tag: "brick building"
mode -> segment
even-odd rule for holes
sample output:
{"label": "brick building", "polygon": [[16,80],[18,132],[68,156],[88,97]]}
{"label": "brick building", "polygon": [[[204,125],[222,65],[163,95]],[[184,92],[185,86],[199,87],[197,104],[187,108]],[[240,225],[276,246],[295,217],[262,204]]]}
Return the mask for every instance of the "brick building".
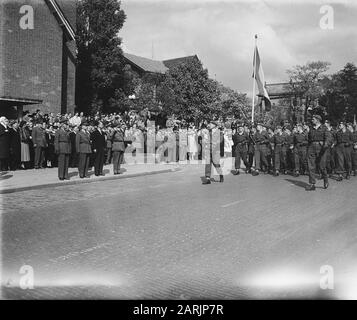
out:
{"label": "brick building", "polygon": [[75,35],[76,13],[76,0],[0,0],[0,67],[0,115],[16,116],[16,110],[20,115],[23,110],[32,110],[41,109],[46,113],[51,112],[73,112],[75,101]]}

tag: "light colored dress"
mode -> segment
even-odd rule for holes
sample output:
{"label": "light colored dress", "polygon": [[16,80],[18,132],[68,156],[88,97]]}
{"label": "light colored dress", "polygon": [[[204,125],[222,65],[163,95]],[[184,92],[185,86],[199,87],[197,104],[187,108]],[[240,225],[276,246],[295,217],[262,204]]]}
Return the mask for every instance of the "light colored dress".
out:
{"label": "light colored dress", "polygon": [[197,137],[196,131],[193,129],[189,129],[188,132],[188,152],[192,153],[194,154],[198,152]]}

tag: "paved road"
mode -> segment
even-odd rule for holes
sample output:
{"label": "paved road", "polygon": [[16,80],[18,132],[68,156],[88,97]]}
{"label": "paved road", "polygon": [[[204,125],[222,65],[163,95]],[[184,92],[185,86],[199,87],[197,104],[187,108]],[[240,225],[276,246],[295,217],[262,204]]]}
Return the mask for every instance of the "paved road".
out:
{"label": "paved road", "polygon": [[[357,298],[357,177],[345,182],[332,181],[329,190],[319,189],[315,192],[306,192],[304,188],[307,177],[278,176],[261,175],[255,178],[250,175],[226,176],[225,183],[201,184],[202,167],[190,166],[178,172],[120,180],[21,192],[2,195],[2,266],[3,298],[48,298],[191,299],[212,298],[223,299],[268,298]],[[34,269],[34,290],[20,290],[20,267],[28,264]],[[320,286],[320,279],[327,279],[334,284],[334,290],[323,290]],[[320,268],[326,264],[334,269],[327,268],[325,275],[320,274]]]}

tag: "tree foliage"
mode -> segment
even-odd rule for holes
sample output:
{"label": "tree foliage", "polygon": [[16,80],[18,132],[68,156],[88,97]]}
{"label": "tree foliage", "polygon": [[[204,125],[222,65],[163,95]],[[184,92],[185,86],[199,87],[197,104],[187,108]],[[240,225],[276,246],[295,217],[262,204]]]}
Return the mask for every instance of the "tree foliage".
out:
{"label": "tree foliage", "polygon": [[314,62],[309,62],[304,65],[297,65],[291,69],[287,70],[287,73],[290,79],[290,84],[289,90],[293,91],[298,96],[302,96],[305,100],[305,107],[304,114],[306,115],[308,109],[316,107],[315,103],[324,93],[324,87],[322,81],[324,79],[326,71],[329,69],[330,63],[323,61],[318,61]]}
{"label": "tree foliage", "polygon": [[123,60],[122,51],[120,47],[121,39],[118,34],[124,23],[126,16],[124,12],[121,8],[121,2],[114,0],[83,0],[78,2],[77,11],[77,28],[76,37],[78,54],[77,59],[76,85],[77,89],[76,98],[76,103],[79,110],[90,112],[99,110],[106,111],[112,108],[117,108],[126,103],[125,96],[133,89],[131,83],[131,75],[125,67]]}
{"label": "tree foliage", "polygon": [[357,67],[352,63],[347,63],[343,69],[333,75],[325,83],[325,94],[321,99],[321,103],[325,108],[329,118],[338,121],[342,120],[347,121],[352,121],[357,113]]}

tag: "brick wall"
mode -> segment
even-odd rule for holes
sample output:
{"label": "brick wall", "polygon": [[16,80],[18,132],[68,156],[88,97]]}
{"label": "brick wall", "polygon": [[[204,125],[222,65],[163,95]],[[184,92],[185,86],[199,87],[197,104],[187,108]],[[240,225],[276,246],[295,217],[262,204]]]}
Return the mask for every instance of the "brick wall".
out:
{"label": "brick wall", "polygon": [[[3,45],[3,59],[2,63],[3,83],[3,87],[1,95],[29,99],[40,99],[44,101],[42,105],[25,106],[24,110],[32,110],[40,108],[45,112],[60,112],[61,108],[62,62],[62,30],[51,12],[43,0],[2,0],[4,9],[5,20],[3,22],[3,29],[2,33]],[[22,5],[29,5],[33,7],[34,11],[34,29],[29,29],[23,30],[19,24],[20,18],[24,15],[19,13],[20,9]],[[73,64],[69,59],[68,72],[68,98],[67,105],[69,109],[73,109],[74,101],[74,77],[75,69]]]}

